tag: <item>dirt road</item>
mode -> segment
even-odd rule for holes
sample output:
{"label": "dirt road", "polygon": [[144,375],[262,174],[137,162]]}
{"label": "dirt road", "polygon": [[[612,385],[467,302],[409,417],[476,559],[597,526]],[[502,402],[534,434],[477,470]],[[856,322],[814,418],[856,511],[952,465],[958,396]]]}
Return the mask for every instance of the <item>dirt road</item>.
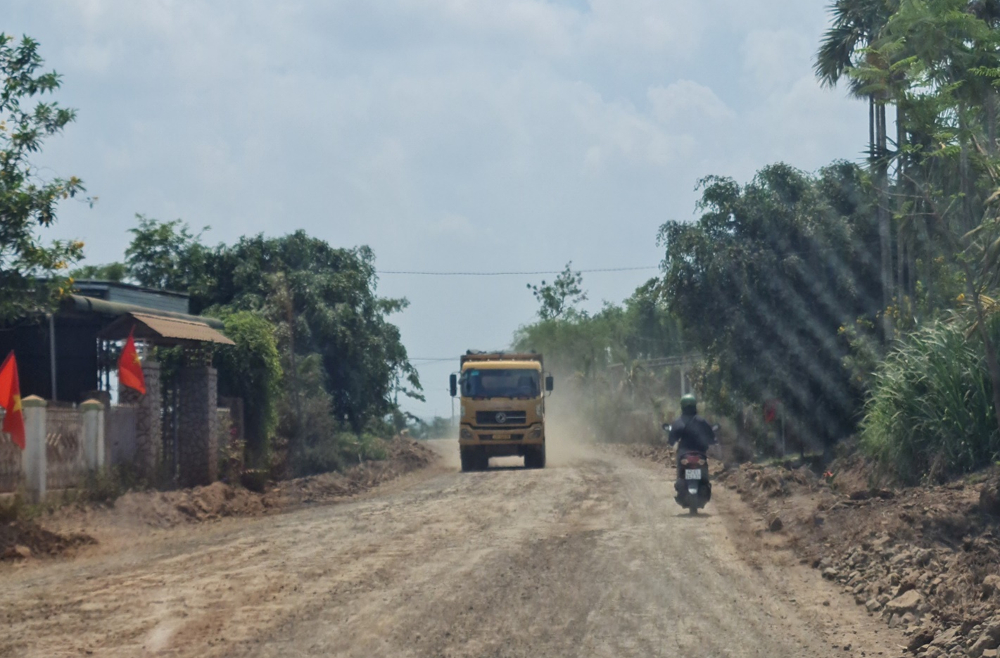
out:
{"label": "dirt road", "polygon": [[558,459],[546,470],[511,469],[462,474],[450,463],[392,482],[359,501],[250,520],[226,520],[206,526],[162,531],[113,554],[99,549],[69,561],[0,570],[0,656],[466,656],[802,656],[899,655],[895,639],[809,570],[798,566],[776,567],[743,558],[730,535],[746,520],[731,516],[742,509],[722,491],[701,517],[689,518],[672,502],[672,485],[660,466],[602,453]]}

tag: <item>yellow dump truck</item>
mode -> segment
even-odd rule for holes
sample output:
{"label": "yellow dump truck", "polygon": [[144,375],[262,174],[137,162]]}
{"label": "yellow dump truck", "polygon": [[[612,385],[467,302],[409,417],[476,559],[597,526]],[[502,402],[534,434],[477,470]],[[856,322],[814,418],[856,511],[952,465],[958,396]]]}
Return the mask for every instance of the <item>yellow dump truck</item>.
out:
{"label": "yellow dump truck", "polygon": [[461,405],[459,445],[463,472],[487,469],[489,457],[523,456],[525,468],[544,468],[546,460],[546,439],[544,423],[545,394],[552,391],[553,378],[545,374],[542,356],[534,353],[469,352],[461,357],[460,374],[451,374],[450,387],[452,397],[460,396]]}

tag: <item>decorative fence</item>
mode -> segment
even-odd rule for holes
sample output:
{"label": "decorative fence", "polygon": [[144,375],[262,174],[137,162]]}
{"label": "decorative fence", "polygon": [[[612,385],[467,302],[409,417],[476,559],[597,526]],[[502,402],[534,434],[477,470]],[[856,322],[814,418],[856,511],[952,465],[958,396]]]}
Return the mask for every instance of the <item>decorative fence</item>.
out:
{"label": "decorative fence", "polygon": [[87,473],[87,468],[83,452],[83,426],[82,411],[74,407],[48,407],[46,415],[46,448],[47,488],[60,489],[76,487],[81,484]]}
{"label": "decorative fence", "polygon": [[[135,464],[142,459],[140,447],[139,408],[134,405],[115,405],[107,407],[95,400],[70,407],[31,398],[32,403],[24,408],[27,431],[27,450],[23,451],[13,443],[9,434],[0,432],[0,493],[13,493],[24,487],[33,499],[43,498],[46,490],[78,487],[82,485],[89,471],[119,464]],[[212,459],[242,462],[242,443],[230,409],[225,407],[216,409],[213,425],[220,435]],[[167,424],[178,441],[182,442],[187,438],[176,431],[176,425]],[[171,464],[170,453],[162,456]],[[4,409],[0,408],[0,425]]]}
{"label": "decorative fence", "polygon": [[[21,484],[23,479],[22,452],[18,446],[13,443],[9,434],[0,432],[0,492],[15,492]],[[4,410],[0,406],[0,425],[2,425]]]}

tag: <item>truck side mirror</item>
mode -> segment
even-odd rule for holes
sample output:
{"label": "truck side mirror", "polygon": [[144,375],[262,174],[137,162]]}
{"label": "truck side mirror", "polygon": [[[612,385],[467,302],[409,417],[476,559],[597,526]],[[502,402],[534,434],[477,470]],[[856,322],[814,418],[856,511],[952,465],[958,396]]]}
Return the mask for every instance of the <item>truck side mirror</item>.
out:
{"label": "truck side mirror", "polygon": [[457,397],[457,378],[456,374],[451,374],[449,379],[450,387],[450,393],[451,397]]}
{"label": "truck side mirror", "polygon": [[551,376],[545,376],[545,387],[547,392],[551,392],[553,389],[554,378]]}

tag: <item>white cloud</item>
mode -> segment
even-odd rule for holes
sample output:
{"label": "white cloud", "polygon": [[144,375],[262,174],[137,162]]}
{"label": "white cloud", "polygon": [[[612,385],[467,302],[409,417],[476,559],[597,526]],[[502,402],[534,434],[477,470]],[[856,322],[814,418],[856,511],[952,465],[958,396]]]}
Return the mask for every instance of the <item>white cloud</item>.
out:
{"label": "white cloud", "polygon": [[742,50],[744,55],[744,67],[751,77],[751,82],[761,90],[767,92],[779,89],[785,89],[803,76],[811,76],[811,61],[815,47],[805,34],[788,29],[778,30],[755,30],[746,35]]}
{"label": "white cloud", "polygon": [[688,80],[680,80],[667,86],[654,86],[649,88],[647,95],[652,106],[652,114],[659,121],[668,126],[678,126],[692,130],[704,122],[716,122],[735,118],[735,114],[710,88]]}

